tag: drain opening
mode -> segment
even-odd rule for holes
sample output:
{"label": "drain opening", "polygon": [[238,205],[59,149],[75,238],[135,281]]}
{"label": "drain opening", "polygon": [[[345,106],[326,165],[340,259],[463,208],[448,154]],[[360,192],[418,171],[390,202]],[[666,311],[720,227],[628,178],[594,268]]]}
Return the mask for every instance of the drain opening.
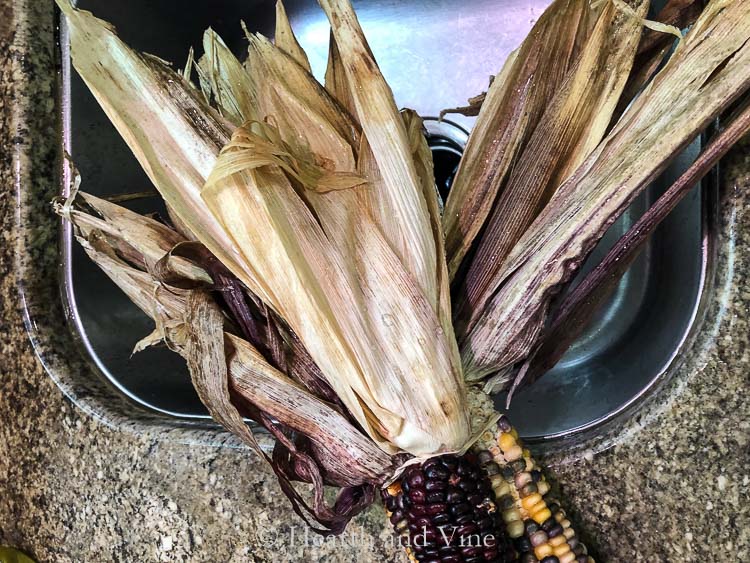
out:
{"label": "drain opening", "polygon": [[468,132],[458,125],[448,120],[439,120],[435,118],[425,118],[424,122],[426,139],[432,152],[436,187],[441,200],[441,204],[445,202],[456,174],[460,160],[468,138]]}

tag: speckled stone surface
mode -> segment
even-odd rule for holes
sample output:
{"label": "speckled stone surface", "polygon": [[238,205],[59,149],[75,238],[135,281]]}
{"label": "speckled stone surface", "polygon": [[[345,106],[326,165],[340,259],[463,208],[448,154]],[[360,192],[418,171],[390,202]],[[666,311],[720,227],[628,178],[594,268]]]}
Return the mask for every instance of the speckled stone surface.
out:
{"label": "speckled stone surface", "polygon": [[[54,111],[53,14],[47,0],[0,0],[0,237],[0,544],[14,544],[44,562],[165,561],[403,561],[383,523],[382,509],[375,507],[352,523],[345,538],[321,545],[290,511],[270,472],[258,459],[212,427],[179,425],[139,412],[98,383],[69,340],[56,287],[57,232],[53,221],[39,221],[57,188],[57,124]],[[750,326],[750,145],[744,143],[724,163],[713,284],[705,297],[703,322],[668,380],[628,422],[602,440],[580,444],[568,455],[550,454],[552,477],[586,541],[601,561],[695,562],[750,561]],[[24,310],[38,352],[67,395],[74,396],[83,409],[73,405],[53,382],[35,355],[24,325]]]}

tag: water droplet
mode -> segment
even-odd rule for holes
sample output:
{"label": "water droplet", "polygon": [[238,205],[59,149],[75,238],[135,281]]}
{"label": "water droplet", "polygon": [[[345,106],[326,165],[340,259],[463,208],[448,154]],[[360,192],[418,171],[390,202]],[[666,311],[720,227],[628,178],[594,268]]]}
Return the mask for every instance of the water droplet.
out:
{"label": "water droplet", "polygon": [[395,322],[395,321],[394,317],[390,314],[387,313],[382,316],[382,320],[385,325],[389,327],[393,326]]}

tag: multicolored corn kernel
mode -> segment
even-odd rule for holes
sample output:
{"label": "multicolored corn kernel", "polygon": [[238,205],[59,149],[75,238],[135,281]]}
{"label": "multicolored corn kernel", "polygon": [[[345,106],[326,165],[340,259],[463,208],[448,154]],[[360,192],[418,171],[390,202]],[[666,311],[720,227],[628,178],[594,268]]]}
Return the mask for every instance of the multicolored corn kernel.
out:
{"label": "multicolored corn kernel", "polygon": [[[437,563],[510,563],[516,560],[517,554],[506,534],[502,517],[494,498],[491,480],[482,470],[479,460],[480,455],[470,453],[462,457],[447,455],[430,459],[421,465],[408,468],[398,481],[383,490],[382,494],[387,514],[411,561]],[[482,460],[492,460],[492,455],[481,455]]]}
{"label": "multicolored corn kernel", "polygon": [[586,548],[578,539],[566,515],[557,502],[547,498],[550,487],[528,450],[524,448],[516,431],[504,415],[498,420],[496,432],[486,431],[474,447],[476,452],[489,452],[493,458],[483,455],[479,460],[485,472],[490,478],[496,501],[501,508],[508,536],[512,538],[516,549],[520,555],[518,561],[525,563],[596,563],[587,553]]}

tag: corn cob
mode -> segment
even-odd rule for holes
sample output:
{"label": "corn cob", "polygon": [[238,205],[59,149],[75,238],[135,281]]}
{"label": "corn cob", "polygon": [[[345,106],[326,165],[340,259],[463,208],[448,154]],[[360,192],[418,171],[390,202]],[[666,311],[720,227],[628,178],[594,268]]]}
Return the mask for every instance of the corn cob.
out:
{"label": "corn cob", "polygon": [[420,466],[407,469],[400,479],[382,491],[387,514],[411,561],[434,563],[478,563],[482,562],[507,563],[514,561],[517,555],[505,533],[500,514],[494,501],[490,480],[482,471],[476,455],[470,453],[464,456],[447,455],[430,459]]}
{"label": "corn cob", "polygon": [[517,432],[503,415],[498,421],[496,432],[488,431],[483,434],[475,445],[474,450],[484,471],[490,478],[497,504],[501,511],[508,535],[513,541],[521,563],[594,563],[594,559],[588,555],[585,545],[579,541],[565,512],[555,500],[545,497],[550,490],[550,486],[528,450],[524,448]]}
{"label": "corn cob", "polygon": [[[411,561],[448,562],[516,561],[523,563],[594,563],[584,544],[579,541],[565,512],[554,499],[545,498],[551,488],[528,450],[523,447],[517,433],[504,415],[498,421],[496,431],[485,431],[472,450],[463,456],[445,456],[431,459],[420,466],[408,469],[399,480],[382,492],[387,514]],[[474,548],[490,535],[494,541],[489,549]],[[460,541],[473,535],[473,539],[467,549]]]}

